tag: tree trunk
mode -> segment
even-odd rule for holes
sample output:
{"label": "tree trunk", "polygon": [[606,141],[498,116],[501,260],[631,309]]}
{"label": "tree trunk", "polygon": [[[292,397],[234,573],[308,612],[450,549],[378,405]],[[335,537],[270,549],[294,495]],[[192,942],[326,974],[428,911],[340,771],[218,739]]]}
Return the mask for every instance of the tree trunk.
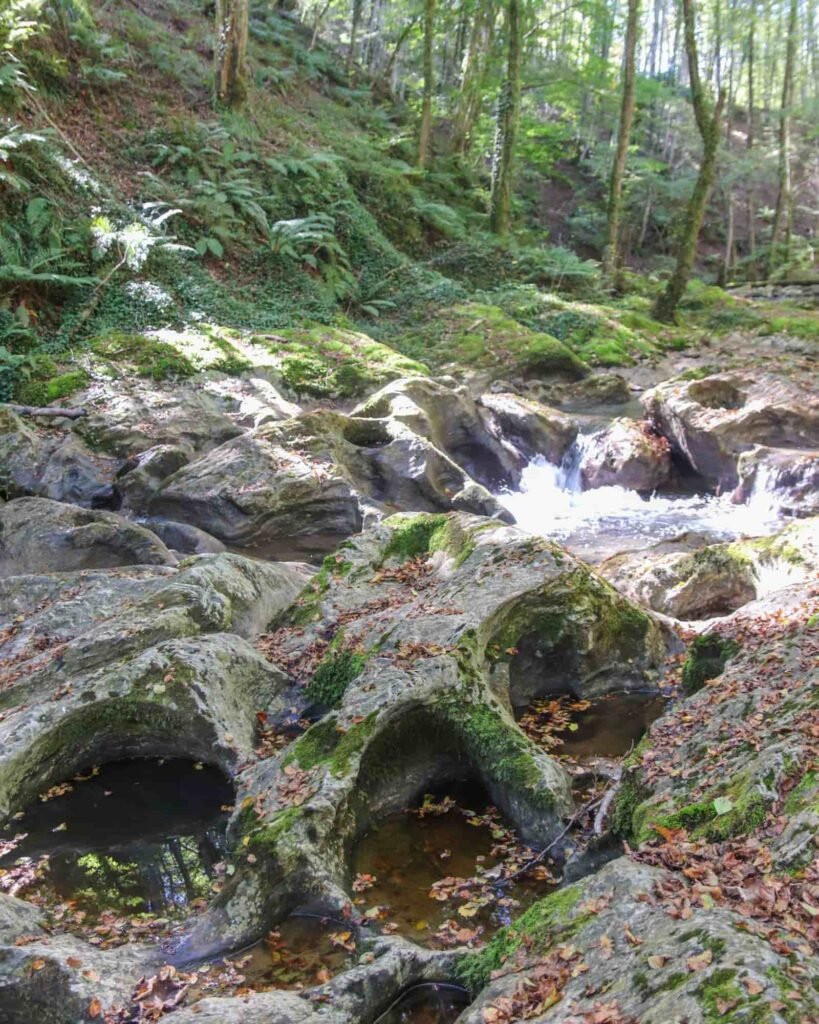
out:
{"label": "tree trunk", "polygon": [[505,236],[509,230],[516,140],[518,128],[521,92],[520,71],[521,41],[520,0],[509,0],[507,11],[508,50],[506,76],[498,103],[495,149],[493,154],[492,185],[490,203],[490,228],[496,235]]}
{"label": "tree trunk", "polygon": [[[779,167],[778,171],[779,185],[772,230],[767,272],[769,279],[779,262],[787,264],[790,257],[789,249],[791,208],[792,202],[791,143],[790,133],[791,125],[791,109],[793,101],[793,77],[795,58],[798,9],[798,0],[791,0],[788,24],[785,67],[784,71],[779,131]],[[777,249],[784,228],[785,244],[781,253],[781,261]]]}
{"label": "tree trunk", "polygon": [[418,150],[418,166],[422,168],[426,166],[428,158],[432,119],[432,103],[434,83],[433,52],[435,6],[436,0],[425,0],[424,28],[423,71],[424,80],[423,85],[422,110]]}
{"label": "tree trunk", "polygon": [[357,42],[357,38],[363,9],[363,0],[353,0],[351,22],[350,42],[346,60],[345,69],[348,76],[352,73]]}
{"label": "tree trunk", "polygon": [[711,110],[700,76],[697,48],[694,0],[682,0],[685,42],[693,107],[698,128],[703,144],[703,153],[698,175],[678,236],[678,253],[675,269],[664,291],[657,300],[654,312],[657,319],[666,322],[674,322],[679,302],[686,289],[696,255],[697,243],[708,200],[714,181],[720,136],[720,122],[725,99],[725,92],[721,90],[715,108]]}
{"label": "tree trunk", "polygon": [[615,287],[619,287],[621,257],[619,249],[623,181],[625,170],[634,112],[635,58],[640,16],[640,0],[628,0],[628,8],[624,60],[624,79],[617,144],[610,182],[608,209],[608,236],[603,258],[603,272],[606,279]]}
{"label": "tree trunk", "polygon": [[[754,146],[755,114],[754,110],[755,62],[756,0],[750,0],[750,18],[747,48],[748,76],[747,137],[747,151],[750,156]],[[756,202],[753,174],[752,170],[747,195],[748,242],[748,250],[752,260],[748,269],[748,276],[753,279],[756,275],[755,261],[753,259],[756,249],[756,234],[755,230]]]}
{"label": "tree trunk", "polygon": [[218,102],[233,107],[241,105],[246,98],[247,84],[246,54],[247,50],[249,21],[249,0],[216,0],[216,95]]}

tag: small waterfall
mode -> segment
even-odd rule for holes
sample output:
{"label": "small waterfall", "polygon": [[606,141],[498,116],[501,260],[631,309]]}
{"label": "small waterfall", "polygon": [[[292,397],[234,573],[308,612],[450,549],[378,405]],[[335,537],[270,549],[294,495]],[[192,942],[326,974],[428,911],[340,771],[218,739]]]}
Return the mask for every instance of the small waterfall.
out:
{"label": "small waterfall", "polygon": [[653,495],[645,499],[636,492],[617,485],[582,491],[580,471],[584,456],[592,442],[595,434],[581,434],[558,466],[539,455],[523,470],[519,491],[498,494],[499,501],[514,515],[519,526],[530,532],[560,541],[589,560],[597,560],[617,551],[646,547],[688,531],[702,532],[717,541],[769,533],[778,526],[779,516],[771,477],[767,467],[761,467],[749,501],[746,505],[734,505],[729,495]]}

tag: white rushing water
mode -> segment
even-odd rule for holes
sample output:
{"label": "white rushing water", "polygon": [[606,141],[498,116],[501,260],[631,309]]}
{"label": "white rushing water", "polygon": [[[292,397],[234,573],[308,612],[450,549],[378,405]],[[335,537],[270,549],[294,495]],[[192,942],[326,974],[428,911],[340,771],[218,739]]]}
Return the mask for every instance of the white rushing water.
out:
{"label": "white rushing water", "polygon": [[499,500],[515,517],[518,525],[530,532],[559,541],[571,550],[593,561],[615,552],[646,547],[688,531],[702,533],[716,541],[769,534],[781,525],[775,497],[767,488],[764,477],[759,479],[747,505],[733,504],[729,495],[655,495],[644,499],[637,492],[618,486],[581,490],[580,465],[587,438],[582,436],[561,464],[555,466],[539,456],[525,468],[518,492],[499,494]]}

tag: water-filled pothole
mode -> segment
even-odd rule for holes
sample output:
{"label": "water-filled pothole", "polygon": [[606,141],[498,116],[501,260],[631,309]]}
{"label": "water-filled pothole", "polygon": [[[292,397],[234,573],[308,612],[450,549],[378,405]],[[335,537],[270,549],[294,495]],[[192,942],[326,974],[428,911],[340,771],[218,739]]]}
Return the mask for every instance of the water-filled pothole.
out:
{"label": "water-filled pothole", "polygon": [[169,919],[202,906],[216,884],[225,854],[225,828],[234,793],[231,784],[217,768],[176,759],[110,762],[83,772],[43,794],[0,831],[0,889],[45,907],[64,925],[86,926],[104,917],[114,934],[119,920],[145,914]]}
{"label": "water-filled pothole", "polygon": [[461,788],[450,786],[441,794],[427,795],[419,806],[386,816],[360,838],[352,857],[354,900],[366,923],[383,932],[396,933],[420,943],[438,947],[482,943],[521,910],[551,890],[556,884],[552,861],[538,862],[536,852],[522,844],[479,787],[468,786]]}
{"label": "water-filled pothole", "polygon": [[223,960],[196,968],[197,978],[191,996],[191,1001],[204,996],[248,989],[259,992],[275,989],[300,989],[322,984],[328,981],[336,974],[352,966],[358,956],[354,932],[345,922],[310,914],[296,914],[283,921],[263,939],[251,946]]}
{"label": "water-filled pothole", "polygon": [[667,697],[651,692],[621,692],[609,694],[592,700],[578,700],[570,695],[535,700],[530,706],[518,710],[518,724],[536,742],[554,755],[568,758],[583,763],[595,758],[617,759],[626,755],[636,745],[653,722],[663,713],[668,703]]}
{"label": "water-filled pothole", "polygon": [[426,982],[415,985],[402,994],[384,1013],[375,1020],[374,1024],[452,1024],[470,1002],[468,992],[459,986],[447,983]]}

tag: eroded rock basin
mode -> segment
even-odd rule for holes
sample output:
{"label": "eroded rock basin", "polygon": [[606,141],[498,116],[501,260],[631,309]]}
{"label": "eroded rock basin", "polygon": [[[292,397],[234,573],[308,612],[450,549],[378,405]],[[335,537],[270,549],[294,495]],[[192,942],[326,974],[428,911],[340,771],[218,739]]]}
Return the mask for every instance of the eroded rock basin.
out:
{"label": "eroded rock basin", "polygon": [[453,1024],[470,1001],[465,989],[455,985],[443,983],[427,983],[417,985],[405,992],[387,1012],[378,1017],[374,1024]]}
{"label": "eroded rock basin", "polygon": [[223,774],[213,767],[179,759],[116,761],[87,769],[42,794],[0,831],[0,853],[5,842],[8,851],[0,859],[0,888],[50,910],[60,919],[80,925],[98,921],[102,915],[176,917],[204,904],[218,881],[227,849],[225,832],[234,790]]}
{"label": "eroded rock basin", "polygon": [[546,747],[553,755],[567,758],[581,763],[598,758],[619,759],[628,754],[640,741],[652,723],[661,716],[668,705],[668,697],[654,692],[616,692],[591,700],[578,700],[570,696],[537,699],[531,705],[516,709],[519,724],[533,739]]}
{"label": "eroded rock basin", "polygon": [[478,785],[449,786],[439,794],[427,794],[418,806],[387,816],[360,838],[353,855],[353,898],[367,922],[387,934],[396,934],[435,948],[482,944],[516,914],[555,887],[557,877],[541,862],[526,871],[537,855],[518,838]]}

